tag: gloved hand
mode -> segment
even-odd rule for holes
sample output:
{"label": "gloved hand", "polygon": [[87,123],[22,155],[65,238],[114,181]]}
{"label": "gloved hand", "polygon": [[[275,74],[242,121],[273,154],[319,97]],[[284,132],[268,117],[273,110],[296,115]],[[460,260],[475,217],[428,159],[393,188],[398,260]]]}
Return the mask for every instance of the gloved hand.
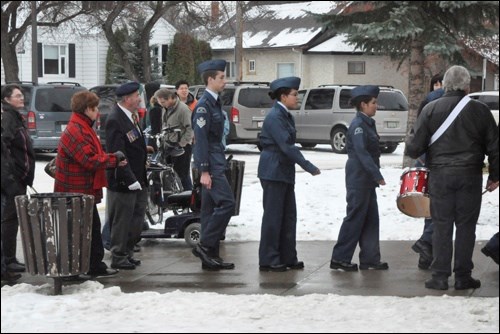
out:
{"label": "gloved hand", "polygon": [[116,157],[118,161],[122,161],[126,159],[126,158],[125,154],[121,151],[116,151],[114,154]]}
{"label": "gloved hand", "polygon": [[139,182],[137,181],[127,187],[129,188],[127,189],[132,190],[142,190],[142,188]]}

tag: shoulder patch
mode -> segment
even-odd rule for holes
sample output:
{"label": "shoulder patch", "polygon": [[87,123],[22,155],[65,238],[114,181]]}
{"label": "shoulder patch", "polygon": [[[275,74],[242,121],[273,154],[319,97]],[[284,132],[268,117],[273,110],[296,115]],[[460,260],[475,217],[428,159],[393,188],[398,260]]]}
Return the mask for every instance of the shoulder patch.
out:
{"label": "shoulder patch", "polygon": [[199,128],[203,128],[206,124],[206,120],[202,117],[199,117],[196,122]]}
{"label": "shoulder patch", "polygon": [[360,127],[359,127],[355,129],[354,134],[354,135],[363,134],[363,129]]}
{"label": "shoulder patch", "polygon": [[207,110],[203,107],[199,107],[196,109],[196,113],[201,114],[206,114],[207,112]]}

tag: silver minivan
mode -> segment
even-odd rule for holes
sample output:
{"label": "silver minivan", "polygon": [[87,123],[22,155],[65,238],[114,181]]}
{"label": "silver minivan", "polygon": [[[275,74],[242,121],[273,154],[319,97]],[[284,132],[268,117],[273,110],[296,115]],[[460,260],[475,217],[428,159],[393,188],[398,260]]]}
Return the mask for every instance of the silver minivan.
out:
{"label": "silver minivan", "polygon": [[[350,105],[351,90],[356,86],[352,85],[323,85],[316,88],[312,88],[299,91],[299,109],[292,111],[295,119],[297,134],[296,142],[305,147],[313,147],[317,144],[330,144],[334,153],[346,153],[346,136],[347,130],[356,112],[354,107]],[[391,153],[395,151],[399,143],[405,141],[408,115],[408,102],[402,91],[386,86],[380,86],[380,92],[378,99],[378,108],[374,118],[380,139],[381,153]]]}

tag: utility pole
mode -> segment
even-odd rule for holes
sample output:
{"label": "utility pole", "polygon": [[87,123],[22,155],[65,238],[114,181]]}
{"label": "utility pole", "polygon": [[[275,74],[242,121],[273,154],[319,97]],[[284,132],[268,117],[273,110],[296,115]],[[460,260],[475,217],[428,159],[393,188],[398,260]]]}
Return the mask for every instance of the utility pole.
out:
{"label": "utility pole", "polygon": [[32,59],[32,82],[35,84],[39,83],[38,82],[38,60],[37,25],[36,2],[37,1],[31,1],[31,15],[32,37],[32,53],[31,51]]}
{"label": "utility pole", "polygon": [[236,81],[242,81],[243,52],[243,45],[242,47],[243,39],[243,10],[242,5],[243,7],[242,1],[236,1],[236,25],[235,48],[235,69],[236,73],[235,77]]}

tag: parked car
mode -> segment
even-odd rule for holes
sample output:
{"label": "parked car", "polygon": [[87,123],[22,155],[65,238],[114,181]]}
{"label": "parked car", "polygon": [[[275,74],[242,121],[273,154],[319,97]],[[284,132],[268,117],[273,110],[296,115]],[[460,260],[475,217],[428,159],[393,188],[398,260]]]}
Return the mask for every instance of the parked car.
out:
{"label": "parked car", "polygon": [[[299,90],[299,109],[291,112],[294,114],[297,133],[296,142],[305,147],[313,147],[317,144],[331,144],[334,153],[346,153],[346,136],[347,130],[356,112],[355,108],[350,105],[351,90],[356,86],[352,85],[323,85],[316,88]],[[386,86],[380,86],[380,93],[378,97],[378,108],[374,118],[380,139],[380,146],[382,153],[393,153],[400,142],[404,142],[406,134],[408,114],[408,102],[402,91]]]}
{"label": "parked car", "polygon": [[484,103],[489,107],[494,117],[497,124],[499,123],[499,91],[484,91],[480,92],[477,92],[469,94],[468,96]]}
{"label": "parked car", "polygon": [[[227,83],[224,91],[219,95],[224,109],[229,117],[230,125],[230,132],[226,140],[227,144],[238,143],[257,143],[259,134],[266,114],[273,105],[273,101],[268,94],[270,90],[268,82],[235,82],[231,83]],[[199,100],[205,90],[205,86],[196,85],[189,88],[194,97]]]}
{"label": "parked car", "polygon": [[[106,137],[105,130],[104,132],[106,119],[109,114],[113,109],[116,103],[116,88],[121,84],[104,84],[106,85],[101,85],[90,88],[89,90],[95,93],[100,98],[98,109],[99,107],[99,117],[96,125],[96,129],[99,136],[102,144],[105,145]],[[141,97],[141,101],[138,112],[142,119],[144,118],[146,111],[146,102],[145,91],[143,85],[141,85],[139,90]]]}
{"label": "parked car", "polygon": [[54,151],[57,149],[60,137],[67,125],[71,116],[71,98],[78,91],[87,90],[78,83],[70,82],[50,82],[46,84],[35,84],[32,82],[7,82],[17,84],[23,88],[25,108],[21,112],[27,123],[28,130],[33,141],[33,146],[36,151]]}

